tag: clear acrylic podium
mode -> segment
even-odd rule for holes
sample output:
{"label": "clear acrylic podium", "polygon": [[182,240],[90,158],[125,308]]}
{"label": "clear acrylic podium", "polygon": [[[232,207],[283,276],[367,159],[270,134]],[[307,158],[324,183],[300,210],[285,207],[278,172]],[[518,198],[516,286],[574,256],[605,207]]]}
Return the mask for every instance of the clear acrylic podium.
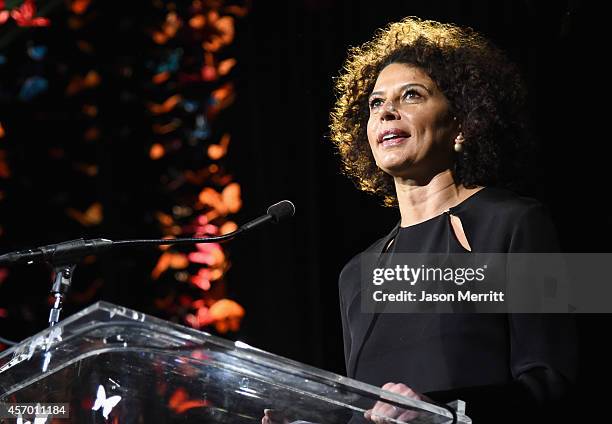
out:
{"label": "clear acrylic podium", "polygon": [[[338,423],[366,423],[363,413],[381,399],[397,407],[410,408],[420,412],[413,423],[453,423],[452,413],[444,407],[403,397],[357,381],[268,353],[239,342],[233,342],[105,302],[99,302],[0,354],[0,403],[19,405],[25,403],[43,404],[55,403],[68,404],[69,419],[59,419],[48,416],[46,420],[23,417],[20,422],[48,423],[261,423],[265,408],[273,410],[272,414],[282,415],[281,422]],[[465,404],[459,400],[451,404],[457,412],[457,422],[466,424],[472,421],[464,414]]]}

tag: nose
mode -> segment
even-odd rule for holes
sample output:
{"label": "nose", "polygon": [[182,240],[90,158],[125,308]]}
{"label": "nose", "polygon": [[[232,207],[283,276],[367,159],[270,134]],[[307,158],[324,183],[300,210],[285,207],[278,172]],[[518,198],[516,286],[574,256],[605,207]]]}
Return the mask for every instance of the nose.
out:
{"label": "nose", "polygon": [[386,121],[399,119],[399,114],[396,109],[394,104],[392,101],[388,101],[383,105],[383,109],[381,115],[381,120]]}

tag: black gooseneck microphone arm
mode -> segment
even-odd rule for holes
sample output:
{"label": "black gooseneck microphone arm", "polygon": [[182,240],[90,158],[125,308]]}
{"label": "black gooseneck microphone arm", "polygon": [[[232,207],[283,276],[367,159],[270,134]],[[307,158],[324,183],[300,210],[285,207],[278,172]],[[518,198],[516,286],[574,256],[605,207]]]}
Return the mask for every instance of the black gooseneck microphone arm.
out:
{"label": "black gooseneck microphone arm", "polygon": [[53,326],[59,322],[59,318],[63,304],[65,294],[70,286],[73,273],[77,263],[86,256],[104,251],[114,247],[137,247],[153,245],[168,245],[224,242],[232,239],[245,232],[270,221],[276,223],[295,214],[295,207],[291,201],[284,200],[268,207],[267,213],[243,225],[236,230],[225,235],[199,238],[157,239],[124,240],[114,241],[102,238],[86,240],[82,238],[61,243],[44,246],[38,248],[14,252],[0,255],[0,265],[7,264],[45,262],[53,266],[55,274],[51,292],[55,298],[49,317],[49,325]]}

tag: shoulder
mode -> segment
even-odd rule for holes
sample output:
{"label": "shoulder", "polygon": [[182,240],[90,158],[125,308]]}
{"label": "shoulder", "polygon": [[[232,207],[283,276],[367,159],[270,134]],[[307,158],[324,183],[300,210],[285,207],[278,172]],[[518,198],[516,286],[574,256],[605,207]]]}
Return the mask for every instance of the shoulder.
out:
{"label": "shoulder", "polygon": [[480,224],[490,221],[494,222],[498,225],[502,225],[507,224],[512,226],[521,221],[528,221],[532,219],[541,219],[549,214],[548,208],[543,203],[536,199],[520,195],[507,189],[494,187],[487,187],[469,198],[461,204],[451,209],[451,213],[456,214],[461,217],[465,216],[472,220],[478,220]]}
{"label": "shoulder", "polygon": [[[545,210],[546,208],[543,203],[533,198],[520,195],[510,190],[496,187],[488,187],[475,194],[473,205],[468,202],[464,203],[468,206],[485,211],[490,215],[507,217],[511,218],[517,218],[527,213],[537,210]],[[462,205],[459,205],[460,210]]]}
{"label": "shoulder", "polygon": [[481,192],[475,194],[474,202],[466,202],[458,208],[457,213],[460,218],[465,220],[467,225],[472,232],[503,243],[502,251],[510,251],[541,252],[558,250],[558,241],[556,231],[548,207],[537,199],[520,195],[507,189],[492,187],[488,187]]}
{"label": "shoulder", "polygon": [[339,277],[339,287],[341,296],[347,293],[348,290],[353,290],[360,285],[359,284],[362,264],[364,260],[370,259],[376,254],[381,252],[387,242],[397,230],[399,222],[389,233],[377,240],[365,249],[352,257],[343,268]]}

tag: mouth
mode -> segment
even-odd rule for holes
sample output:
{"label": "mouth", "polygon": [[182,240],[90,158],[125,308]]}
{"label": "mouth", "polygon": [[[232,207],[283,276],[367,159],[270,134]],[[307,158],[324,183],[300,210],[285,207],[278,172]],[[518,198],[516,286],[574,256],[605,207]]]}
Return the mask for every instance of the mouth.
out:
{"label": "mouth", "polygon": [[396,128],[393,128],[382,131],[378,136],[378,144],[384,147],[388,147],[397,145],[402,143],[407,140],[410,136],[410,134],[403,130]]}

